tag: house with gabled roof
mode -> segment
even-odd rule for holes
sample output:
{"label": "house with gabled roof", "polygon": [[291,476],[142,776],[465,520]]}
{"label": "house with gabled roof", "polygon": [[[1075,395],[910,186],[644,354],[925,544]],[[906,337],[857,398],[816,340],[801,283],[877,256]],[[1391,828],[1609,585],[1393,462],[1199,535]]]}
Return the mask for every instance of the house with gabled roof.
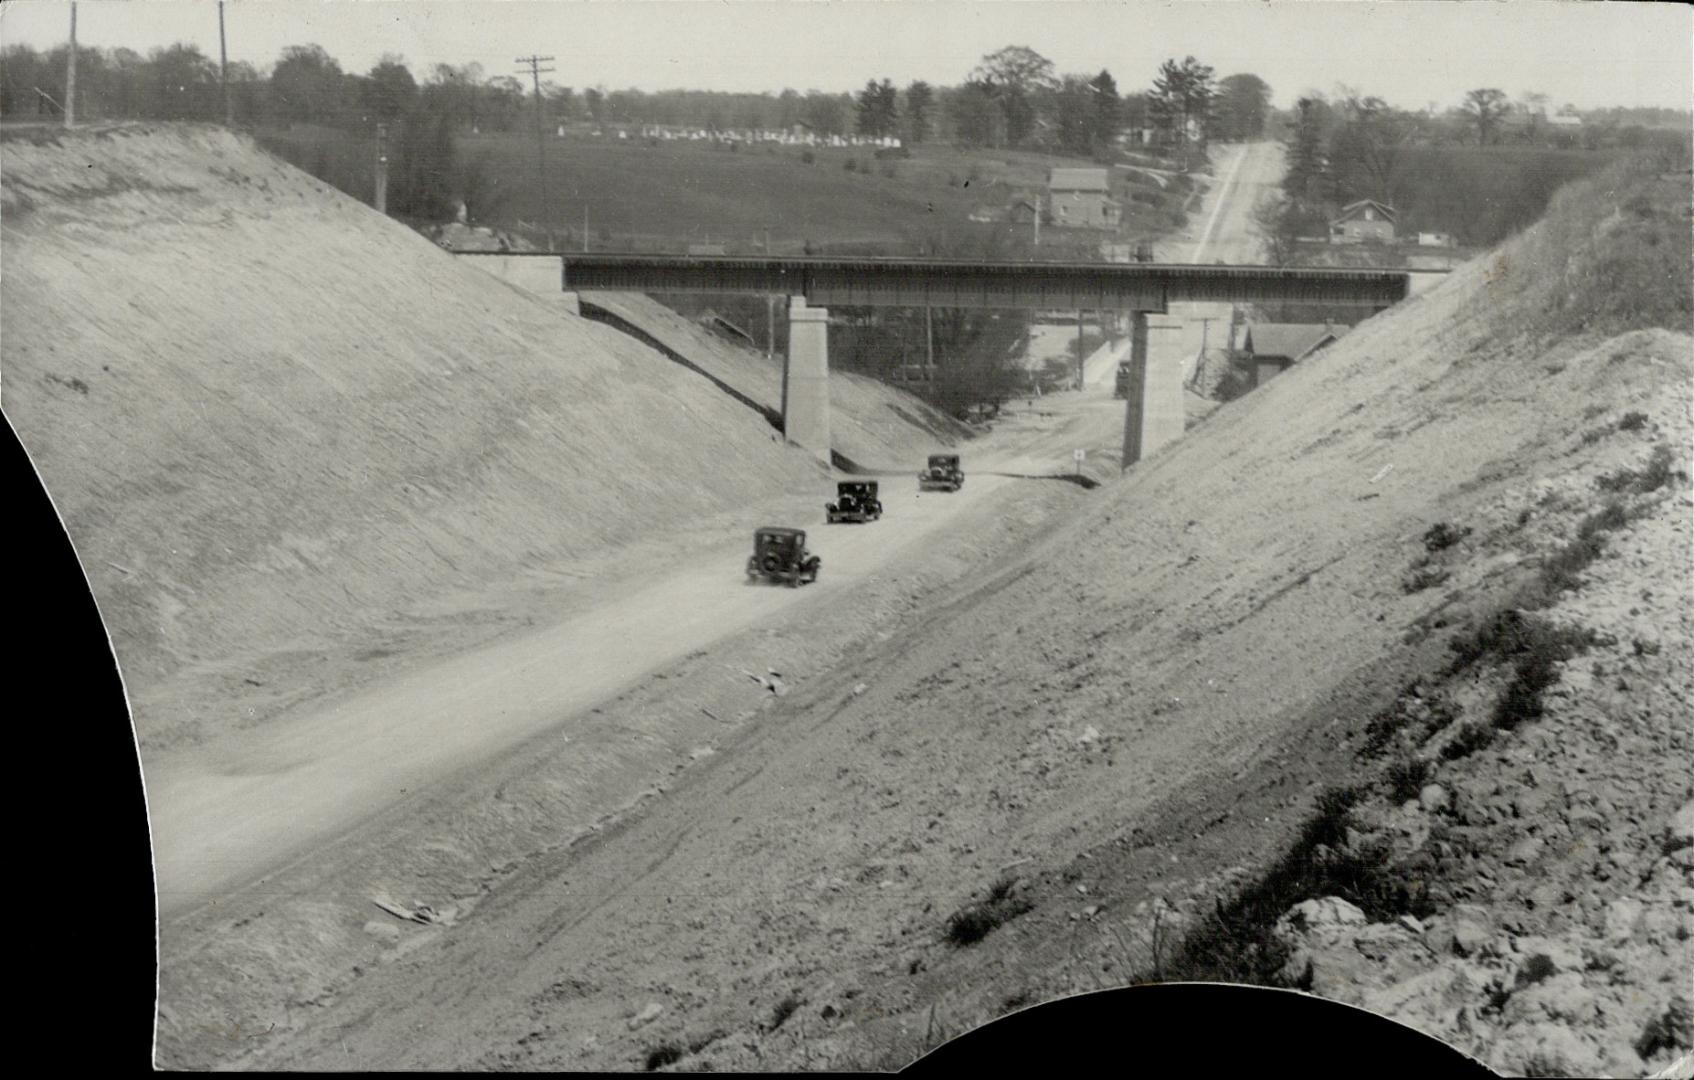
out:
{"label": "house with gabled roof", "polygon": [[1353,203],[1343,208],[1340,214],[1329,222],[1329,241],[1336,244],[1376,242],[1374,243],[1394,243],[1397,211],[1392,207],[1375,200],[1365,199]]}
{"label": "house with gabled roof", "polygon": [[1055,225],[1117,230],[1121,219],[1121,204],[1110,197],[1109,171],[1105,168],[1053,168],[1050,173],[1048,188],[1048,219]]}
{"label": "house with gabled roof", "polygon": [[1257,386],[1331,344],[1346,332],[1346,327],[1327,324],[1290,324],[1259,323],[1248,326],[1242,348],[1251,362],[1254,379],[1253,385]]}

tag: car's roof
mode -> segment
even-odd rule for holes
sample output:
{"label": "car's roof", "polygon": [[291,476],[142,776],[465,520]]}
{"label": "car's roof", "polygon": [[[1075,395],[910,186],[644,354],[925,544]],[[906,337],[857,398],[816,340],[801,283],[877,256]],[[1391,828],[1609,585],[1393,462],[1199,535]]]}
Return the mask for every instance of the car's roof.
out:
{"label": "car's roof", "polygon": [[804,535],[804,530],[788,527],[779,527],[771,526],[758,529],[756,535],[784,536],[784,537]]}
{"label": "car's roof", "polygon": [[934,454],[930,456],[929,460],[933,461],[944,460],[954,461],[958,460],[959,455],[955,454]]}

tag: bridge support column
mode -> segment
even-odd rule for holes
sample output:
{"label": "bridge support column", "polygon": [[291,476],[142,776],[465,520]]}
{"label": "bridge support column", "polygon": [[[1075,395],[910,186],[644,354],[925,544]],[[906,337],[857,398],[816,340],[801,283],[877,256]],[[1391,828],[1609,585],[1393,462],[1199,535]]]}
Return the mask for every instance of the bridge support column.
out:
{"label": "bridge support column", "polygon": [[1122,457],[1122,468],[1126,470],[1142,458],[1142,438],[1146,407],[1147,360],[1148,346],[1148,324],[1146,312],[1135,311],[1131,313],[1130,337],[1131,341],[1126,392],[1126,407]]}
{"label": "bridge support column", "polygon": [[827,463],[831,458],[827,339],[828,309],[807,307],[803,296],[791,296],[789,302],[789,332],[782,387],[782,414],[786,440],[811,452]]}

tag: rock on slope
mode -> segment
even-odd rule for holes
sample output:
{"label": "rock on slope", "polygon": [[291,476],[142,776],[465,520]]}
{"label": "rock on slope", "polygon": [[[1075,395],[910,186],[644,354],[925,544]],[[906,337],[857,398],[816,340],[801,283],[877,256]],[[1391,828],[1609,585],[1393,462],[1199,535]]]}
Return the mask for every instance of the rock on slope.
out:
{"label": "rock on slope", "polygon": [[[921,466],[927,455],[955,445],[969,437],[969,429],[914,396],[870,377],[833,370],[830,379],[832,448],[841,464],[866,470],[904,474]],[[657,301],[639,294],[591,293],[581,297],[585,314],[596,312],[653,339],[661,347],[693,365],[769,415],[780,419],[782,384],[781,360],[767,360],[762,354],[713,335]]]}
{"label": "rock on slope", "polygon": [[[594,553],[631,535],[782,489],[822,486],[820,470],[706,381],[610,329],[551,310],[449,256],[420,236],[217,128],[151,126],[12,135],[1,168],[5,407],[61,513],[91,581],[132,693],[182,670],[352,639],[372,622],[445,590],[502,580],[520,566]],[[160,733],[141,715],[142,738]]]}

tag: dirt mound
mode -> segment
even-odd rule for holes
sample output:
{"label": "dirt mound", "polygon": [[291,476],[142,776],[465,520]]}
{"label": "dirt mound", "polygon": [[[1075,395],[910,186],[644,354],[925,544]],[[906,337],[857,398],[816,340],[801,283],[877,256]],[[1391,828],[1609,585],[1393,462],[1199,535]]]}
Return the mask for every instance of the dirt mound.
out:
{"label": "dirt mound", "polygon": [[[928,454],[968,439],[969,429],[914,396],[870,377],[832,370],[830,379],[832,447],[839,462],[868,471],[903,473],[922,463]],[[768,359],[760,352],[740,346],[711,333],[657,301],[640,294],[594,292],[581,295],[585,315],[598,310],[648,336],[768,416],[781,418],[782,358]]]}
{"label": "dirt mound", "polygon": [[[611,329],[553,310],[445,253],[421,236],[256,149],[249,140],[212,127],[128,126],[8,139],[1,171],[5,409],[41,472],[86,567],[132,693],[187,669],[236,668],[264,654],[339,649],[437,595],[502,580],[523,568],[600,552],[631,537],[759,496],[826,485],[815,464],[779,445],[771,430],[704,380]],[[160,732],[142,715],[143,738]]]}

